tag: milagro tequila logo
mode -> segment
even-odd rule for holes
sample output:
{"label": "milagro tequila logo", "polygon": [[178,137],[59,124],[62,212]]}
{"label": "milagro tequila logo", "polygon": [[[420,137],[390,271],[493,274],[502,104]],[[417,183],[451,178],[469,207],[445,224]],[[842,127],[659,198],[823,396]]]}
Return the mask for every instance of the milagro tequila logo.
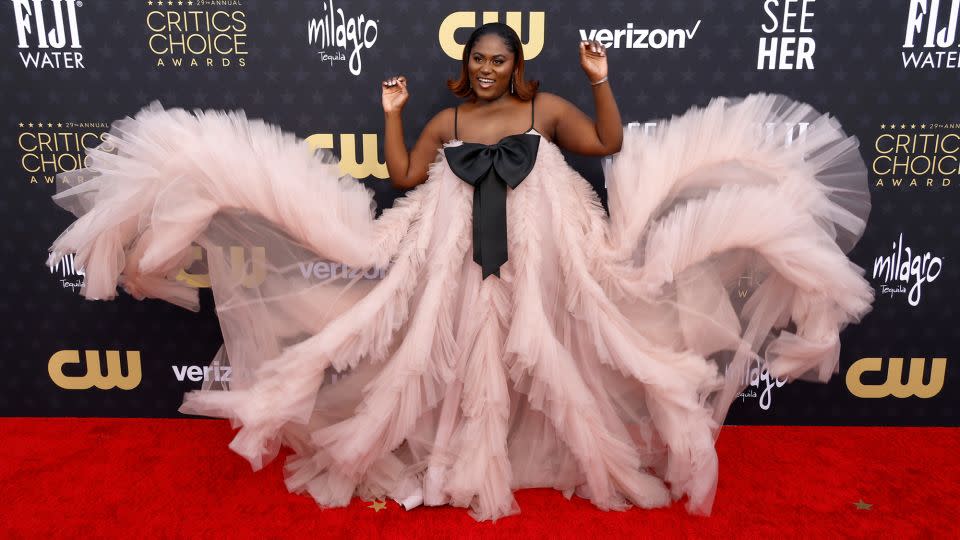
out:
{"label": "milagro tequila logo", "polygon": [[83,5],[82,0],[12,0],[18,44],[19,54],[25,68],[36,68],[71,69],[84,68],[82,48],[77,23],[77,8]]}
{"label": "milagro tequila logo", "polygon": [[[332,66],[334,61],[346,61],[345,51],[349,50],[349,70],[354,75],[360,75],[362,67],[362,62],[360,54],[363,49],[370,49],[376,42],[378,35],[378,26],[375,20],[367,19],[365,15],[347,18],[341,8],[335,8],[333,0],[328,0],[323,6],[324,15],[320,18],[312,18],[308,24],[308,44],[318,47],[321,61],[329,62]],[[340,49],[331,53],[330,48]]]}
{"label": "milagro tequila logo", "polygon": [[758,398],[758,390],[759,394],[758,404],[762,410],[766,411],[770,409],[772,405],[772,390],[783,386],[790,380],[787,378],[771,377],[767,363],[755,358],[750,363],[744,371],[742,381],[745,387],[744,391],[737,395],[742,401],[749,399]]}
{"label": "milagro tequila logo", "polygon": [[[83,268],[77,267],[75,261],[75,254],[69,253],[64,255],[56,265],[50,266],[50,274],[60,274],[60,283],[62,288],[77,291],[83,286],[85,273]],[[51,257],[55,258],[56,254],[52,252]]]}
{"label": "milagro tequila logo", "polygon": [[919,250],[915,253],[911,248],[903,246],[903,234],[901,233],[897,241],[892,243],[892,254],[876,257],[873,267],[873,279],[882,279],[880,286],[880,293],[884,295],[908,294],[907,298],[909,305],[915,307],[920,304],[922,293],[922,286],[926,283],[931,283],[937,279],[942,271],[943,261],[941,257],[934,256],[929,251],[921,254]]}
{"label": "milagro tequila logo", "polygon": [[960,67],[960,52],[956,49],[960,43],[958,39],[958,19],[960,19],[960,0],[911,0],[909,3],[905,34],[901,54],[904,68],[931,69],[955,69]]}

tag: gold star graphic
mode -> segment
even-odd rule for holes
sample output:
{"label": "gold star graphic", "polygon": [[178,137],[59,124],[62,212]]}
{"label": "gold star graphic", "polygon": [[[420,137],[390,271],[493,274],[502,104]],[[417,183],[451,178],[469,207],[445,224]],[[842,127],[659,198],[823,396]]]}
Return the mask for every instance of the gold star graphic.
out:
{"label": "gold star graphic", "polygon": [[905,129],[906,128],[906,124],[902,124],[900,125],[901,129]]}
{"label": "gold star graphic", "polygon": [[886,128],[886,124],[881,124],[881,129],[885,129]]}
{"label": "gold star graphic", "polygon": [[864,502],[861,497],[861,499],[857,502],[853,503],[858,510],[869,510],[872,508],[873,504],[869,504]]}
{"label": "gold star graphic", "polygon": [[926,128],[926,124],[921,124],[921,128],[925,129]]}
{"label": "gold star graphic", "polygon": [[372,504],[367,506],[377,512],[381,510],[385,510],[387,507],[385,500],[374,500]]}
{"label": "gold star graphic", "polygon": [[916,128],[916,124],[911,124],[911,128],[914,129]]}

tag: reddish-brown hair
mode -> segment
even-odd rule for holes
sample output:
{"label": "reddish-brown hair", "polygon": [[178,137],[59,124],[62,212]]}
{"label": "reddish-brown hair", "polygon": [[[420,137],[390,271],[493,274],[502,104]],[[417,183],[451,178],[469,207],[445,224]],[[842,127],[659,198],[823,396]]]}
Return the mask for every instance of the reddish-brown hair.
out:
{"label": "reddish-brown hair", "polygon": [[510,26],[497,22],[484,24],[473,31],[463,49],[462,63],[460,77],[455,80],[451,79],[447,81],[447,86],[456,96],[475,101],[477,96],[471,86],[468,68],[471,53],[476,40],[485,35],[492,34],[500,37],[509,51],[514,54],[514,61],[513,94],[523,101],[528,101],[533,98],[539,87],[539,81],[528,81],[524,79],[524,71],[525,65],[522,47],[519,36]]}

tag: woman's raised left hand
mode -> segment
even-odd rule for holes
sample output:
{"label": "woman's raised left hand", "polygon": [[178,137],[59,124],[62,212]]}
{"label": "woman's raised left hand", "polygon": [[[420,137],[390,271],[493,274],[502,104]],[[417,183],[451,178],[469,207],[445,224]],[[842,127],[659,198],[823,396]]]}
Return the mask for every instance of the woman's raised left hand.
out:
{"label": "woman's raised left hand", "polygon": [[579,51],[580,53],[580,64],[591,83],[597,82],[608,75],[608,70],[606,52],[606,48],[596,40],[580,41]]}

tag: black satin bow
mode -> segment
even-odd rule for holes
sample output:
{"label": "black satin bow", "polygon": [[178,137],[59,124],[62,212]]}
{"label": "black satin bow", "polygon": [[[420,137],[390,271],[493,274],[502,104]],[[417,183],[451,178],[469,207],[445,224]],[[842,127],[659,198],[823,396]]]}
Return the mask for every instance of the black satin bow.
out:
{"label": "black satin bow", "polygon": [[515,189],[526,177],[532,169],[536,160],[540,136],[535,134],[519,134],[506,137],[494,145],[486,145],[478,143],[463,143],[458,146],[445,147],[444,152],[451,170],[464,181],[474,186],[473,209],[473,260],[481,265],[483,280],[490,275],[500,276],[498,268],[507,261],[506,185]]}

